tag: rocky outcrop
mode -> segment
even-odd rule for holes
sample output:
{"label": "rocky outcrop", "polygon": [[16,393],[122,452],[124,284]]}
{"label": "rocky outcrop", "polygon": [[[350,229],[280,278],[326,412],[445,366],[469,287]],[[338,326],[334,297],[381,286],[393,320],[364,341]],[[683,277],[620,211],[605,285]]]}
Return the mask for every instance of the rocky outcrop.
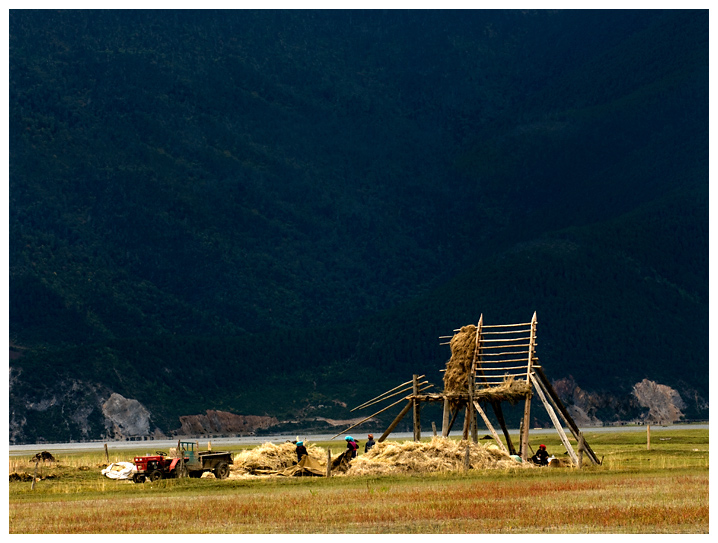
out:
{"label": "rocky outcrop", "polygon": [[599,414],[603,414],[613,404],[614,410],[617,406],[616,398],[584,390],[577,384],[572,376],[551,382],[554,388],[564,404],[567,410],[578,426],[600,426],[607,422],[613,422],[600,417]]}
{"label": "rocky outcrop", "polygon": [[643,414],[641,418],[645,422],[667,424],[677,422],[683,418],[683,410],[686,406],[679,393],[670,387],[646,379],[634,385],[633,394],[640,405],[649,411]]}
{"label": "rocky outcrop", "polygon": [[112,393],[109,398],[102,406],[102,412],[105,417],[106,422],[106,426],[111,434],[117,439],[133,437],[142,437],[150,435],[150,413],[139,401],[132,399],[128,399],[117,393]]}
{"label": "rocky outcrop", "polygon": [[254,432],[258,429],[265,429],[277,424],[279,420],[274,417],[247,415],[239,415],[223,411],[207,410],[205,415],[189,415],[180,417],[181,428],[177,433],[181,435],[244,434],[250,434]]}
{"label": "rocky outcrop", "polygon": [[671,424],[682,420],[685,404],[678,392],[670,387],[646,379],[634,385],[631,393],[624,396],[585,391],[577,385],[572,376],[552,382],[554,388],[578,426],[592,426],[622,422],[657,423]]}
{"label": "rocky outcrop", "polygon": [[10,367],[9,412],[9,436],[11,444],[30,442],[40,443],[48,441],[93,439],[109,437],[101,410],[102,403],[112,394],[106,387],[76,379],[49,380],[40,387],[28,387],[23,380],[23,369]]}

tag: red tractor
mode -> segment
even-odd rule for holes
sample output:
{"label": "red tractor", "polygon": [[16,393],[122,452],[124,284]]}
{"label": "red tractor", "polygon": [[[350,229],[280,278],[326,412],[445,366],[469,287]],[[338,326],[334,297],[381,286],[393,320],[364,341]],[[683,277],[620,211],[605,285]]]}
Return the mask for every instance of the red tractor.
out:
{"label": "red tractor", "polygon": [[201,451],[195,450],[195,442],[179,442],[177,450],[182,452],[171,457],[161,451],[157,451],[155,455],[141,456],[133,458],[137,470],[133,477],[134,483],[142,483],[146,480],[153,482],[163,478],[172,478],[188,476],[194,478],[200,478],[204,472],[212,472],[217,479],[224,479],[229,476],[230,466],[233,462],[232,453],[221,451]]}

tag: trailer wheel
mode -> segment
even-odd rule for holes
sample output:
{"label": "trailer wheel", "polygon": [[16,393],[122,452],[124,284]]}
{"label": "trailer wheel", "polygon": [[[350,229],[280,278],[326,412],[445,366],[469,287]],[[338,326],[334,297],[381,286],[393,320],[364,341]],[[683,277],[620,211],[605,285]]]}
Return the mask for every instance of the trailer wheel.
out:
{"label": "trailer wheel", "polygon": [[229,476],[230,470],[228,463],[224,462],[220,462],[217,466],[215,470],[215,477],[218,479],[224,479]]}
{"label": "trailer wheel", "polygon": [[189,477],[192,478],[201,478],[203,472],[200,470],[196,470],[194,471],[190,471],[189,473]]}
{"label": "trailer wheel", "polygon": [[154,470],[149,473],[148,478],[150,482],[154,482],[162,478],[162,474],[160,470]]}

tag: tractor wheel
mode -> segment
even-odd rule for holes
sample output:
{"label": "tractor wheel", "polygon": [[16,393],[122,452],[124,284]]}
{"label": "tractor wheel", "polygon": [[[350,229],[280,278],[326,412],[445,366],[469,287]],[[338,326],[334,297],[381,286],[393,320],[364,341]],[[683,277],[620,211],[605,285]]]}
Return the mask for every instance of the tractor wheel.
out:
{"label": "tractor wheel", "polygon": [[150,482],[154,482],[162,478],[162,474],[160,470],[154,470],[149,473],[148,478]]}
{"label": "tractor wheel", "polygon": [[134,473],[132,479],[134,483],[144,483],[145,481],[145,476],[142,474]]}
{"label": "tractor wheel", "polygon": [[196,471],[190,471],[189,473],[189,477],[192,478],[201,478],[203,472],[199,470],[194,470]]}
{"label": "tractor wheel", "polygon": [[220,462],[217,466],[214,472],[217,479],[224,479],[229,476],[230,470],[228,463],[224,462]]}

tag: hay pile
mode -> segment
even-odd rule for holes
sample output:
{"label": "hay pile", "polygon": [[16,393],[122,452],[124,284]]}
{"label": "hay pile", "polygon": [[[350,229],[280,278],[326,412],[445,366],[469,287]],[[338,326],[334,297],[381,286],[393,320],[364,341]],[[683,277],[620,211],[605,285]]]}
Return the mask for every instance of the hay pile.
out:
{"label": "hay pile", "polygon": [[[378,443],[367,453],[352,460],[347,476],[373,475],[384,475],[402,473],[422,473],[463,470],[466,447],[466,441],[457,441],[435,436],[430,442],[386,442]],[[477,444],[470,442],[470,469],[519,469],[533,467],[528,463],[518,463],[492,444]]]}
{"label": "hay pile", "polygon": [[[296,447],[294,443],[288,442],[277,444],[267,442],[258,447],[240,452],[235,456],[232,471],[240,474],[263,475],[281,472],[297,463]],[[308,455],[318,461],[322,461],[326,466],[326,451],[309,443],[306,447]]]}
{"label": "hay pile", "polygon": [[461,328],[452,338],[450,342],[451,356],[446,365],[446,370],[443,377],[445,393],[465,393],[467,390],[467,380],[473,359],[476,346],[476,334],[477,328],[473,325],[468,325]]}

